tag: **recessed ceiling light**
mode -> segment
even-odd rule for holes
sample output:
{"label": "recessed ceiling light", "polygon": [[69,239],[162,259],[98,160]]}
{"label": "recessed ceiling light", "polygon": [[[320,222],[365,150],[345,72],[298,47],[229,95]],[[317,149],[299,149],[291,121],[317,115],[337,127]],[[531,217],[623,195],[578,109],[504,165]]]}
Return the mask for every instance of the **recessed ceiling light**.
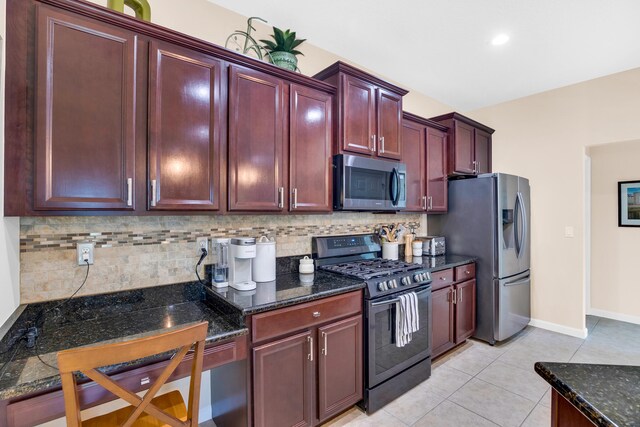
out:
{"label": "recessed ceiling light", "polygon": [[495,46],[503,45],[507,43],[509,41],[509,37],[507,34],[501,33],[503,34],[499,34],[492,39],[491,44]]}

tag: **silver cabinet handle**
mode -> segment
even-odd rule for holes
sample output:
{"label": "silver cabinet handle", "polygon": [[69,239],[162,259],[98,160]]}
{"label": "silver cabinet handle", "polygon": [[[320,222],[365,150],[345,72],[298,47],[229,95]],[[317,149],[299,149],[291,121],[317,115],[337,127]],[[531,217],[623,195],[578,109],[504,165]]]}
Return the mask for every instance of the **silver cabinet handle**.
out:
{"label": "silver cabinet handle", "polygon": [[480,161],[477,161],[476,164],[476,173],[479,174],[480,172]]}
{"label": "silver cabinet handle", "polygon": [[315,318],[319,318],[321,314],[319,311],[316,311],[312,313],[312,316]]}
{"label": "silver cabinet handle", "polygon": [[279,187],[278,190],[278,208],[283,208],[284,206],[284,187]]}
{"label": "silver cabinet handle", "polygon": [[132,206],[133,186],[133,178],[128,178],[127,181],[127,206]]}
{"label": "silver cabinet handle", "polygon": [[382,135],[380,138],[380,152],[381,154],[385,152],[384,138]]}
{"label": "silver cabinet handle", "polygon": [[452,302],[455,304],[457,304],[457,294],[456,289],[453,289],[452,292]]}
{"label": "silver cabinet handle", "polygon": [[306,338],[309,344],[309,350],[308,359],[309,361],[313,361],[313,338],[310,336]]}
{"label": "silver cabinet handle", "polygon": [[153,180],[151,180],[151,206],[156,206],[157,196],[157,183],[155,179]]}
{"label": "silver cabinet handle", "polygon": [[371,136],[372,142],[373,142],[373,146],[371,150],[373,152],[377,151],[376,150],[376,145],[377,143],[376,136],[375,134]]}
{"label": "silver cabinet handle", "polygon": [[474,161],[472,162],[473,168],[473,173],[476,174],[478,173],[477,162],[478,161]]}
{"label": "silver cabinet handle", "polygon": [[324,332],[322,332],[322,336],[324,340],[324,345],[322,350],[322,354],[326,357],[328,355],[327,340],[327,334]]}
{"label": "silver cabinet handle", "polygon": [[432,196],[428,196],[428,208],[426,209],[431,210],[433,209],[433,201]]}
{"label": "silver cabinet handle", "polygon": [[427,210],[427,196],[422,196],[422,206],[423,210]]}
{"label": "silver cabinet handle", "polygon": [[292,191],[292,199],[291,208],[292,210],[297,209],[297,188],[293,188]]}

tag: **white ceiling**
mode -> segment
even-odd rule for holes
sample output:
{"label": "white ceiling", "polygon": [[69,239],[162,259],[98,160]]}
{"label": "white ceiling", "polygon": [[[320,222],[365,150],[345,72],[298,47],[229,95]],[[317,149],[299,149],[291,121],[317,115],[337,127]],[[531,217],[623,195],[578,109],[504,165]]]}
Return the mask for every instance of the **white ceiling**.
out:
{"label": "white ceiling", "polygon": [[[302,0],[208,0],[246,16],[260,16],[277,27],[295,29],[300,38],[307,38],[310,43],[339,55],[453,107],[459,111],[467,111],[640,66],[640,0],[330,0],[316,1]],[[491,46],[492,37],[503,32],[510,36],[510,41],[502,46]]]}

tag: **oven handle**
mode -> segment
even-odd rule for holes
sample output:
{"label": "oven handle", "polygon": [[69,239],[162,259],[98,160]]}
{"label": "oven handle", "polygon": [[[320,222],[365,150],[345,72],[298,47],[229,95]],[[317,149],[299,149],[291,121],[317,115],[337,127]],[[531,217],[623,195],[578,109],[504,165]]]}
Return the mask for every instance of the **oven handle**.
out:
{"label": "oven handle", "polygon": [[[399,302],[399,298],[395,298],[393,299],[379,302],[375,302],[371,303],[371,307],[375,307],[383,305],[387,305]],[[431,286],[417,292],[416,291],[416,295],[426,292],[431,290]]]}

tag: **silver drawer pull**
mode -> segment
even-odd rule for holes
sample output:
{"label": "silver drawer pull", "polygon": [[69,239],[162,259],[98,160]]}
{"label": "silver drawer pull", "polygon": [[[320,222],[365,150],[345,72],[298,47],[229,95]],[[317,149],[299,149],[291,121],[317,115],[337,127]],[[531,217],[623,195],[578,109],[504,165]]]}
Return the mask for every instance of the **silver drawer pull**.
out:
{"label": "silver drawer pull", "polygon": [[320,317],[321,313],[317,311],[315,312],[313,312],[312,315],[315,319],[316,318]]}
{"label": "silver drawer pull", "polygon": [[145,377],[140,380],[140,385],[142,386],[150,384],[150,379],[149,377]]}

